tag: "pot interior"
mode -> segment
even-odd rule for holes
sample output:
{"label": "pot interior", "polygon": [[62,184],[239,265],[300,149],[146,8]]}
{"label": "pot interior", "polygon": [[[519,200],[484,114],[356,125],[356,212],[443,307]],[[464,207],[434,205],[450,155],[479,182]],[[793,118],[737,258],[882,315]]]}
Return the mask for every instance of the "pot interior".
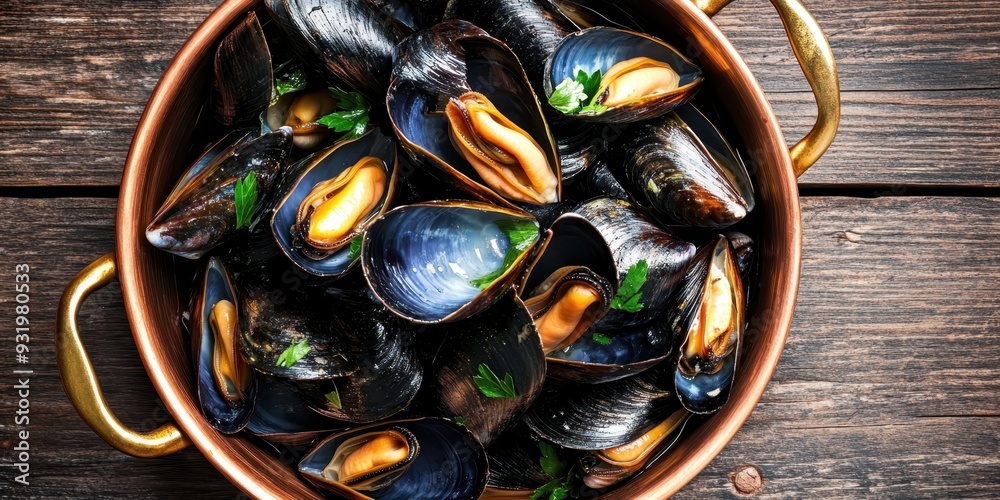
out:
{"label": "pot interior", "polygon": [[[254,497],[319,498],[298,476],[294,463],[287,463],[245,438],[220,435],[207,424],[198,409],[187,342],[179,321],[190,284],[175,268],[184,264],[152,248],[146,241],[143,230],[185,167],[190,143],[208,138],[192,138],[193,126],[208,94],[210,61],[217,43],[249,10],[263,8],[258,0],[231,0],[223,3],[202,25],[179,52],[158,85],[139,124],[126,165],[119,202],[117,251],[123,294],[137,346],[153,382],[178,424],[207,458],[235,484]],[[731,439],[758,402],[774,370],[789,329],[797,291],[801,249],[801,229],[797,190],[786,146],[764,95],[743,61],[715,25],[686,0],[622,1],[618,4],[652,26],[648,30],[674,44],[703,68],[707,79],[698,101],[713,103],[724,120],[719,125],[740,149],[754,179],[757,198],[757,251],[760,269],[756,298],[748,315],[750,323],[729,404],[702,424],[648,470],[608,494],[607,498],[665,497],[679,490],[709,463]]]}

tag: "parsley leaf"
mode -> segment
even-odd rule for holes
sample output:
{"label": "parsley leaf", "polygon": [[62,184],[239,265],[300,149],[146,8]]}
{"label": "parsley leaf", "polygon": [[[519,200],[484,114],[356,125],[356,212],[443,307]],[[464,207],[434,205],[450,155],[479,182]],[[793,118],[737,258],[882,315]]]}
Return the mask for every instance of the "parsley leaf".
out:
{"label": "parsley leaf", "polygon": [[326,400],[331,404],[338,409],[342,409],[342,403],[340,397],[339,392],[335,384],[333,390],[325,395]]}
{"label": "parsley leaf", "polygon": [[463,426],[465,425],[465,421],[464,417],[460,416],[455,416],[453,420],[454,420],[457,425]]}
{"label": "parsley leaf", "polygon": [[484,289],[505,273],[513,264],[516,259],[538,239],[538,225],[530,219],[495,220],[494,223],[508,239],[509,243],[502,265],[492,272],[482,277],[471,280],[471,284],[480,289]]}
{"label": "parsley leaf", "polygon": [[297,344],[293,341],[291,345],[283,351],[276,362],[276,366],[287,368],[291,368],[296,363],[304,357],[311,349],[306,340],[304,339]]}
{"label": "parsley leaf", "polygon": [[548,101],[551,106],[565,114],[573,114],[579,111],[583,103],[588,97],[585,91],[584,85],[570,78],[565,78],[555,89]]}
{"label": "parsley leaf", "polygon": [[595,333],[592,335],[592,339],[595,343],[606,346],[610,345],[611,341],[611,338],[604,334],[600,333]]}
{"label": "parsley leaf", "polygon": [[513,398],[518,397],[512,376],[507,373],[502,381],[486,364],[482,363],[478,367],[479,375],[473,376],[474,381],[482,393],[486,396],[492,398]]}
{"label": "parsley leaf", "polygon": [[593,103],[598,98],[597,94],[600,89],[603,76],[599,68],[592,74],[588,74],[583,70],[579,70],[575,79],[567,77],[558,85],[549,98],[550,105],[564,114],[576,114],[585,113],[599,115],[607,111],[608,107]]}
{"label": "parsley leaf", "polygon": [[237,230],[250,225],[256,206],[258,195],[256,177],[254,172],[250,172],[242,179],[237,180],[234,191],[234,197],[236,213],[236,228]]}
{"label": "parsley leaf", "polygon": [[317,123],[324,125],[336,132],[347,132],[344,137],[348,139],[361,136],[368,128],[370,107],[359,92],[346,92],[335,87],[328,88],[337,102],[335,111],[318,119]]}
{"label": "parsley leaf", "polygon": [[644,306],[640,301],[642,296],[641,288],[645,282],[647,277],[648,265],[645,260],[640,260],[629,268],[621,285],[611,304],[611,308],[633,313],[642,310]]}
{"label": "parsley leaf", "polygon": [[551,499],[555,490],[560,489],[563,481],[563,478],[557,478],[536,489],[530,497],[531,500],[539,500],[545,498]]}
{"label": "parsley leaf", "polygon": [[302,91],[307,87],[307,79],[306,74],[301,68],[294,71],[285,73],[275,78],[274,89],[275,87],[275,98],[280,97],[286,94]]}
{"label": "parsley leaf", "polygon": [[564,475],[568,467],[566,463],[562,462],[559,457],[557,450],[550,443],[543,441],[539,441],[539,446],[541,453],[540,464],[544,472],[551,477],[558,478]]}
{"label": "parsley leaf", "polygon": [[353,238],[350,245],[349,259],[354,260],[360,256],[362,248],[364,233],[362,233]]}

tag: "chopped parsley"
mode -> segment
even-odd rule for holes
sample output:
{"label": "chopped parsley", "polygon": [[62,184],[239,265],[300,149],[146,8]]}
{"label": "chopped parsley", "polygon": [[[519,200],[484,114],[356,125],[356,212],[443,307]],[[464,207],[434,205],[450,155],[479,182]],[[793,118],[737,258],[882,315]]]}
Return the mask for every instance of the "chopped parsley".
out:
{"label": "chopped parsley", "polygon": [[602,79],[602,73],[600,69],[591,74],[587,74],[584,70],[579,70],[575,79],[566,77],[555,89],[549,99],[549,104],[564,114],[578,114],[582,113],[600,115],[607,111],[607,107],[595,103]]}
{"label": "chopped parsley", "polygon": [[236,213],[236,230],[250,226],[255,210],[258,196],[256,177],[254,172],[250,172],[242,179],[237,180],[234,191],[234,198]]}
{"label": "chopped parsley", "polygon": [[532,219],[510,219],[508,220],[498,220],[494,222],[508,239],[509,243],[502,265],[492,272],[484,276],[474,279],[470,283],[480,289],[484,289],[505,273],[514,263],[519,256],[538,240],[538,227]]}
{"label": "chopped parsley", "polygon": [[641,287],[644,285],[647,277],[648,265],[645,260],[639,260],[636,264],[632,265],[628,270],[624,279],[617,293],[612,301],[611,308],[628,312],[634,313],[642,310],[644,306],[640,301],[642,297]]}
{"label": "chopped parsley", "polygon": [[492,398],[514,398],[518,397],[512,377],[508,372],[502,380],[494,373],[490,367],[483,363],[478,366],[479,375],[474,375],[473,379],[481,392],[486,396]]}
{"label": "chopped parsley", "polygon": [[303,339],[300,343],[296,343],[293,341],[291,345],[283,351],[276,362],[276,366],[286,368],[290,368],[307,354],[312,349],[308,344],[307,340]]}

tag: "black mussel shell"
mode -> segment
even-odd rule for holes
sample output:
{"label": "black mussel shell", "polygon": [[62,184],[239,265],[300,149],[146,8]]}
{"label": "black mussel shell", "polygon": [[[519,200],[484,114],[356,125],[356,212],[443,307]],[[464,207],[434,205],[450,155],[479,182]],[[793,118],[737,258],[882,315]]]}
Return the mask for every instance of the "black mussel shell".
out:
{"label": "black mussel shell", "polygon": [[540,466],[541,453],[539,439],[527,426],[522,423],[498,436],[486,450],[489,461],[490,472],[486,488],[500,492],[525,492],[529,495],[536,489],[553,479]]}
{"label": "black mussel shell", "polygon": [[400,58],[393,71],[393,79],[386,101],[390,119],[402,145],[415,160],[442,170],[445,178],[479,199],[509,206],[513,203],[487,185],[465,157],[456,149],[449,137],[450,124],[444,112],[449,101],[473,91],[486,97],[503,116],[522,129],[541,149],[559,184],[556,191],[561,192],[560,163],[556,147],[539,103],[516,56],[500,41],[491,37],[482,29],[463,21],[449,21],[415,34],[403,42],[400,48]]}
{"label": "black mussel shell", "polygon": [[666,318],[661,317],[641,325],[627,327],[612,331],[603,331],[592,330],[585,334],[570,346],[547,354],[548,372],[553,378],[593,384],[613,381],[638,374],[662,362],[672,354],[673,332]]}
{"label": "black mussel shell", "polygon": [[[244,387],[234,388],[243,395],[238,401],[232,402],[225,396],[217,381],[215,364],[216,338],[212,328],[210,318],[213,306],[222,301],[227,301],[234,306],[238,303],[235,290],[228,272],[220,260],[213,257],[206,264],[192,297],[191,320],[190,328],[197,380],[197,393],[202,411],[214,429],[227,434],[240,431],[247,425],[255,406],[257,387],[256,378],[249,367],[240,359],[233,360],[236,365],[241,365],[247,377],[247,381]],[[231,340],[235,356],[241,357],[235,338]],[[235,384],[241,382],[237,380],[231,382]]]}
{"label": "black mussel shell", "polygon": [[679,409],[646,433],[635,440],[620,447],[588,453],[580,458],[578,462],[585,486],[595,489],[607,488],[643,470],[649,464],[655,461],[679,441],[686,425],[690,420],[690,413],[683,409]]}
{"label": "black mussel shell", "polygon": [[410,33],[409,28],[402,23],[391,19],[372,0],[342,0],[334,1],[312,0],[267,0],[266,5],[271,15],[293,41],[298,52],[308,47],[309,53],[299,53],[300,57],[307,61],[317,57],[336,78],[374,100],[381,100],[388,86],[398,43]]}
{"label": "black mussel shell", "polygon": [[397,171],[397,156],[394,138],[385,135],[376,128],[359,138],[341,142],[307,157],[290,168],[277,192],[279,199],[272,213],[270,224],[273,235],[280,249],[293,264],[312,275],[328,278],[342,277],[356,266],[360,252],[360,246],[348,244],[324,257],[308,255],[301,248],[303,244],[294,237],[293,228],[297,222],[299,206],[316,184],[334,178],[343,171],[355,165],[361,158],[369,156],[380,158],[385,169],[388,182],[375,210],[363,219],[359,226],[362,232],[353,231],[351,237],[359,237],[368,225],[387,210],[391,203],[396,189]]}
{"label": "black mussel shell", "polygon": [[654,368],[636,376],[596,385],[549,381],[525,418],[526,424],[543,438],[566,448],[584,450],[601,450],[625,444],[636,439],[679,408],[679,403],[672,387],[672,371]]}
{"label": "black mussel shell", "polygon": [[346,428],[349,424],[323,415],[311,409],[303,399],[302,395],[286,380],[256,372],[257,383],[256,404],[245,430],[254,435],[259,436],[274,444],[299,445],[309,444],[317,438],[334,430]]}
{"label": "black mussel shell", "polygon": [[[246,272],[241,283],[240,311],[240,346],[247,361],[257,370],[266,374],[292,380],[322,380],[349,375],[359,370],[358,362],[349,352],[349,343],[344,331],[333,327],[337,312],[337,302],[322,294],[309,293],[298,279],[273,276],[261,272],[254,276]],[[292,364],[281,362],[282,354],[294,345],[301,345],[304,341],[309,350]]]}
{"label": "black mussel shell", "polygon": [[550,225],[536,258],[530,265],[519,286],[521,298],[526,299],[531,291],[535,289],[558,269],[568,266],[581,266],[589,269],[612,285],[611,296],[617,291],[619,273],[612,252],[595,226],[579,213],[570,212],[561,215]]}
{"label": "black mussel shell", "polygon": [[262,27],[255,13],[250,12],[245,21],[241,23],[222,40],[216,52],[214,62],[213,85],[215,93],[215,119],[223,126],[229,127],[239,124],[251,124],[269,105],[272,95],[272,85],[273,79],[271,57]]}
{"label": "black mussel shell", "polygon": [[599,70],[605,75],[618,63],[638,58],[646,58],[669,65],[678,78],[677,87],[673,90],[652,95],[608,107],[603,113],[585,112],[569,115],[577,119],[597,122],[622,124],[648,120],[664,114],[689,101],[695,94],[703,80],[701,69],[675,49],[661,40],[643,33],[607,27],[595,27],[576,32],[564,38],[551,54],[546,62],[543,79],[546,99],[550,97],[558,85],[566,79],[575,80],[581,70],[590,76]]}
{"label": "black mussel shell", "polygon": [[[493,439],[517,422],[541,390],[545,375],[545,360],[538,334],[524,305],[511,293],[507,293],[490,309],[463,321],[433,326],[424,334],[424,338],[432,339],[438,347],[433,353],[427,390],[430,403],[444,416],[461,416],[464,420],[464,424],[484,445],[489,446]],[[504,383],[514,392],[506,392],[500,397],[487,396],[483,374],[485,370]]]}
{"label": "black mussel shell", "polygon": [[365,277],[373,293],[393,312],[414,322],[429,323],[456,321],[470,316],[490,306],[518,277],[538,239],[537,221],[525,212],[477,202],[442,201],[403,206],[388,212],[370,226],[363,241],[361,259]]}
{"label": "black mussel shell", "polygon": [[608,198],[599,198],[583,203],[574,211],[592,223],[611,250],[616,262],[620,286],[632,266],[638,266],[641,260],[647,264],[647,277],[640,288],[642,308],[634,312],[613,308],[595,327],[599,329],[612,329],[648,323],[658,316],[667,304],[673,287],[680,278],[686,265],[695,254],[695,246],[679,239],[660,228],[651,216],[627,201]]}
{"label": "black mussel shell", "polygon": [[[299,472],[322,491],[346,498],[366,498],[362,494],[381,500],[451,499],[455,500],[477,498],[485,488],[488,472],[487,458],[482,445],[462,426],[448,419],[435,418],[391,421],[357,428],[334,434],[313,448],[299,463]],[[414,439],[419,450],[409,461],[404,471],[374,490],[356,491],[343,484],[323,478],[322,471],[329,463],[340,444],[349,439],[369,433],[381,432],[390,429],[398,429]]]}
{"label": "black mussel shell", "polygon": [[611,171],[608,166],[606,157],[602,155],[595,160],[589,169],[576,179],[571,188],[573,194],[578,194],[581,200],[597,197],[607,197],[625,200],[632,199],[627,192]]}
{"label": "black mussel shell", "polygon": [[206,155],[213,155],[210,160],[200,159],[193,164],[180,180],[147,227],[146,238],[154,247],[190,259],[196,259],[234,236],[238,230],[234,192],[236,183],[251,174],[256,178],[257,200],[250,226],[255,225],[276,184],[290,152],[292,143],[290,129],[284,127],[254,139],[242,135],[227,149],[220,151],[218,144],[212,146]]}
{"label": "black mussel shell", "polygon": [[423,379],[423,370],[414,347],[415,326],[394,315],[363,292],[354,296],[342,297],[334,305],[338,312],[331,321],[331,327],[341,331],[346,342],[348,355],[356,361],[360,369],[349,375],[328,380],[300,381],[296,383],[310,405],[317,411],[330,417],[357,423],[368,423],[387,418],[405,409],[417,394]]}
{"label": "black mussel shell", "polygon": [[715,128],[693,106],[685,106],[670,114],[630,127],[623,137],[612,145],[609,164],[620,182],[640,204],[650,207],[655,214],[667,224],[711,228],[727,227],[743,219],[754,207],[754,194],[745,166]]}
{"label": "black mussel shell", "polygon": [[[745,296],[735,254],[727,238],[721,235],[711,243],[702,248],[692,261],[677,289],[671,326],[680,340],[679,354],[674,377],[678,398],[687,410],[700,414],[713,413],[723,406],[728,399],[736,368],[745,328]],[[727,321],[720,326],[710,320]]]}

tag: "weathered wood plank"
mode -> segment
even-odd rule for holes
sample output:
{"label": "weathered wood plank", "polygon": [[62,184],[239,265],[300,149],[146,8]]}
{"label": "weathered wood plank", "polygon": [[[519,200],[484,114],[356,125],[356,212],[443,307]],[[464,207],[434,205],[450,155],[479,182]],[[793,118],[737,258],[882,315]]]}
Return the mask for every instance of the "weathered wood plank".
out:
{"label": "weathered wood plank", "polygon": [[909,198],[898,197],[869,200],[846,198],[808,198],[803,200],[805,243],[801,291],[792,333],[777,371],[760,405],[733,442],[678,498],[728,497],[731,487],[726,475],[742,463],[760,466],[766,481],[760,497],[825,498],[891,497],[900,498],[993,497],[1000,486],[1000,396],[1000,347],[1000,285],[995,279],[1000,260],[1000,244],[994,236],[1000,225],[1000,199]]}
{"label": "weathered wood plank", "polygon": [[[806,3],[827,31],[838,59],[844,93],[844,119],[838,142],[812,173],[803,178],[804,184],[921,184],[963,186],[997,185],[997,145],[988,139],[998,131],[996,75],[1000,73],[1000,48],[992,34],[1000,28],[1000,5],[988,0],[960,3],[941,0],[902,1],[861,4],[831,0],[811,0]],[[44,2],[16,1],[0,19],[0,186],[95,185],[117,185],[134,128],[152,89],[172,55],[218,0],[186,0],[82,3],[50,0]],[[768,2],[741,0],[722,11],[716,20],[740,50],[769,94],[790,142],[808,130],[815,112],[805,83],[787,45],[778,17]],[[939,89],[994,89],[938,93]],[[905,91],[901,94],[880,92],[886,89]]]}
{"label": "weathered wood plank", "polygon": [[[114,249],[114,200],[72,199],[39,200],[0,198],[0,216],[4,222],[0,230],[0,277],[6,290],[1,296],[0,323],[12,326],[15,264],[30,265],[30,349],[28,365],[15,363],[13,331],[4,341],[0,363],[6,389],[0,393],[0,410],[4,419],[0,431],[0,455],[6,465],[11,463],[18,430],[30,431],[30,486],[22,486],[13,482],[13,468],[4,467],[0,496],[17,498],[38,497],[56,498],[103,497],[132,498],[175,497],[236,497],[237,491],[195,449],[187,450],[165,459],[137,460],[111,449],[84,424],[65,397],[55,363],[53,334],[56,309],[64,287],[80,269],[96,257]],[[80,320],[82,334],[109,402],[123,422],[148,432],[169,419],[140,361],[122,307],[120,290],[116,283],[96,294],[84,304]],[[13,369],[31,369],[29,427],[12,425],[19,398],[15,398]]]}
{"label": "weathered wood plank", "polygon": [[79,2],[56,0],[6,2],[4,15],[0,17],[0,185],[117,185],[135,126],[158,79],[179,47],[220,1],[216,0],[184,0],[117,2]]}
{"label": "weathered wood plank", "polygon": [[[838,0],[802,0],[804,4],[817,20],[830,41],[838,66],[842,88],[847,91],[993,89],[999,87],[994,77],[1000,70],[1000,48],[995,35],[1000,28],[1000,4],[990,0],[976,0],[958,3],[948,0],[889,0],[877,2],[846,2]],[[750,66],[767,92],[809,91],[808,86],[788,45],[780,19],[769,1],[739,0],[728,6],[715,17],[716,22],[733,43]]]}
{"label": "weathered wood plank", "polygon": [[[740,464],[752,463],[762,468],[765,480],[761,497],[891,497],[992,496],[1000,486],[1000,397],[1000,292],[995,273],[1000,264],[1000,199],[895,197],[878,199],[804,198],[805,258],[799,304],[793,331],[775,377],[751,419],[716,461],[677,497],[682,498],[727,497],[731,487],[726,475]],[[124,457],[106,446],[77,418],[63,394],[54,364],[52,337],[54,309],[63,287],[88,261],[113,247],[114,199],[28,199],[0,199],[0,278],[11,284],[14,263],[32,265],[32,320],[31,383],[32,487],[0,490],[19,497],[122,497],[237,496],[237,492],[194,450],[156,461]],[[133,345],[115,286],[86,302],[81,320],[83,334],[112,405],[126,422],[149,428],[165,420]],[[10,416],[16,403],[10,391],[1,391],[0,408]],[[14,365],[10,349],[0,360],[0,372],[9,373]],[[7,423],[0,430],[0,440],[11,440],[16,427]],[[0,323],[11,324],[12,311],[0,307]]]}

